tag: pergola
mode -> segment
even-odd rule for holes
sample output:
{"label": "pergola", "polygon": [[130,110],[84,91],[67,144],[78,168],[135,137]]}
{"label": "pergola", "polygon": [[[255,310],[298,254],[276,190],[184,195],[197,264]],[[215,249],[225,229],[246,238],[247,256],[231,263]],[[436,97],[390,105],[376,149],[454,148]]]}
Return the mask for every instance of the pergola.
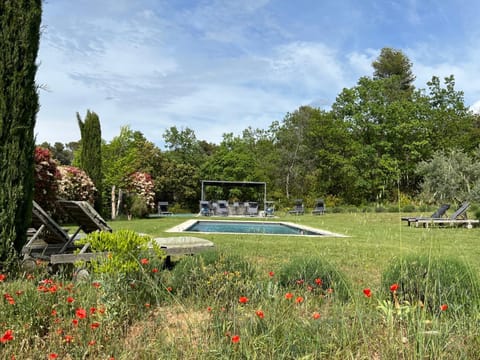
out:
{"label": "pergola", "polygon": [[208,180],[201,180],[201,201],[207,200],[205,198],[205,191],[206,187],[211,186],[217,186],[228,189],[246,187],[262,189],[263,187],[263,202],[265,206],[265,204],[267,197],[266,182],[242,181],[230,181]]}

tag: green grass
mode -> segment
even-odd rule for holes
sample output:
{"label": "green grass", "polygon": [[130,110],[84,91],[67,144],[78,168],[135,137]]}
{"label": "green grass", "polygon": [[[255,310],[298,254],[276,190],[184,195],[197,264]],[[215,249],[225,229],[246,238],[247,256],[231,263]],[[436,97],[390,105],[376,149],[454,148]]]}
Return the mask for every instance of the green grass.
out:
{"label": "green grass", "polygon": [[[46,268],[40,267],[36,274],[7,274],[7,278],[0,282],[0,292],[3,296],[0,308],[0,338],[10,328],[13,332],[14,339],[0,342],[0,359],[47,358],[53,353],[64,359],[298,359],[471,359],[480,357],[480,313],[449,312],[456,304],[449,304],[450,310],[429,312],[418,304],[398,303],[398,297],[382,287],[382,276],[397,259],[408,255],[415,256],[450,258],[466,263],[478,273],[480,269],[478,241],[480,230],[460,228],[428,229],[408,227],[399,220],[402,214],[378,213],[339,213],[320,216],[284,216],[266,221],[283,220],[348,235],[344,238],[221,234],[194,234],[215,243],[216,253],[175,258],[176,266],[171,270],[157,270],[155,262],[143,263],[135,273],[93,273],[89,281],[72,283],[68,275],[51,276],[46,273]],[[127,229],[157,237],[168,237],[185,234],[166,233],[166,230],[183,222],[185,218],[165,217],[153,219],[109,222],[114,230]],[[340,300],[334,289],[323,287],[316,282],[319,271],[344,277],[349,296]],[[288,278],[289,273],[295,274],[303,261],[307,264],[304,283]],[[86,318],[80,318],[77,325],[72,325],[79,308],[87,310]],[[46,286],[55,286],[54,290],[46,291],[42,280],[48,277],[52,279]],[[368,287],[373,295],[367,298],[362,291]],[[236,343],[231,341],[237,334],[240,340]],[[76,299],[72,304],[66,300],[70,297]],[[98,310],[93,314],[87,312],[91,308]]]}

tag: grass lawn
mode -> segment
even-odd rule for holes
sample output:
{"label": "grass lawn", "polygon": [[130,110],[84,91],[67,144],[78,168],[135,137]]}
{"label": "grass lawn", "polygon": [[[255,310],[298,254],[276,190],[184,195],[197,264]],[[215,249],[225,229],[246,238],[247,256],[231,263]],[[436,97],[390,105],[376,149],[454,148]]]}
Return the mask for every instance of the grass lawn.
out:
{"label": "grass lawn", "polygon": [[[207,239],[213,242],[218,250],[239,254],[249,259],[265,271],[274,271],[283,263],[292,259],[311,256],[324,258],[337,265],[348,274],[355,283],[362,287],[366,285],[373,287],[379,285],[380,274],[388,265],[391,258],[409,254],[426,254],[455,256],[466,261],[480,271],[480,228],[469,229],[463,228],[424,228],[408,227],[401,219],[402,214],[392,213],[359,213],[345,214],[335,214],[294,216],[290,215],[282,216],[266,221],[288,221],[346,235],[349,237],[343,238],[253,235],[231,234],[204,234],[192,235]],[[157,237],[179,236],[183,234],[165,233],[166,230],[177,225],[186,220],[185,218],[166,217],[162,218],[130,221],[117,221],[109,223],[115,229],[130,229]]]}

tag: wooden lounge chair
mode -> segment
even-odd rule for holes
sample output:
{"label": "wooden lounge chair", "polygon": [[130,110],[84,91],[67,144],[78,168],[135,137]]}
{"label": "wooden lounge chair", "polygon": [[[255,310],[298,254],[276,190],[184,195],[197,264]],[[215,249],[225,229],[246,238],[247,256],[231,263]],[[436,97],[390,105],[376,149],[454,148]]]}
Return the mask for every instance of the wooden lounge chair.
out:
{"label": "wooden lounge chair", "polygon": [[112,232],[112,229],[107,223],[90,204],[86,201],[79,201],[61,200],[57,202],[61,205],[61,207],[74,222],[87,234],[96,231],[105,231]]}
{"label": "wooden lounge chair", "polygon": [[429,217],[402,217],[401,219],[402,221],[406,221],[408,226],[409,226],[413,223],[417,222],[417,220],[439,219],[445,218],[446,211],[450,208],[450,204],[443,204]]}
{"label": "wooden lounge chair", "polygon": [[25,260],[30,259],[39,259],[47,261],[51,263],[61,263],[62,261],[58,259],[58,256],[78,250],[77,256],[75,260],[88,260],[93,254],[87,252],[89,245],[81,247],[75,245],[75,239],[77,239],[82,228],[79,226],[73,234],[69,234],[67,230],[64,229],[56,222],[33,200],[32,217],[32,227],[29,231],[30,236],[29,240],[22,250]]}

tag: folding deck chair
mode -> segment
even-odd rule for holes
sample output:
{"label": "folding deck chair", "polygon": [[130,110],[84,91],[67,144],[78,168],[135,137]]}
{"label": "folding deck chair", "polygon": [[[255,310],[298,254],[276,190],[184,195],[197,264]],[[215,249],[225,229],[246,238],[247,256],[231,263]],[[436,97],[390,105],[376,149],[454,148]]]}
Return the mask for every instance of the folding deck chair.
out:
{"label": "folding deck chair", "polygon": [[459,207],[449,218],[437,219],[439,218],[425,219],[417,219],[416,224],[417,228],[421,223],[423,227],[427,227],[430,225],[436,225],[440,226],[451,225],[449,226],[458,225],[464,225],[469,229],[473,227],[473,224],[478,224],[480,220],[468,219],[467,214],[467,210],[470,206],[470,203],[468,201],[464,201]]}
{"label": "folding deck chair", "polygon": [[71,253],[76,250],[80,250],[76,256],[75,260],[87,260],[94,255],[86,253],[89,245],[85,245],[81,248],[73,243],[77,239],[82,228],[78,227],[75,232],[71,235],[56,222],[33,200],[32,217],[32,229],[28,232],[32,235],[29,240],[22,250],[25,260],[32,258],[48,261],[53,264],[57,263],[74,262],[72,261],[65,261],[60,257],[64,254]]}
{"label": "folding deck chair", "polygon": [[290,214],[299,215],[303,215],[304,213],[304,209],[303,200],[301,199],[296,199],[294,208],[291,210],[287,212]]}
{"label": "folding deck chair", "polygon": [[324,214],[325,212],[325,203],[323,199],[317,199],[316,201],[314,210],[312,212],[313,215],[317,215]]}
{"label": "folding deck chair", "polygon": [[112,229],[107,223],[90,204],[86,201],[79,201],[61,200],[57,202],[61,205],[61,207],[71,219],[73,221],[79,226],[81,230],[88,234],[95,231],[105,231],[112,232]]}
{"label": "folding deck chair", "polygon": [[450,208],[450,204],[443,204],[429,217],[402,217],[401,220],[403,221],[407,221],[407,225],[409,226],[413,223],[417,222],[419,220],[437,219],[441,219],[445,217],[446,211]]}
{"label": "folding deck chair", "polygon": [[161,215],[165,215],[169,216],[174,214],[172,212],[168,210],[168,202],[164,201],[160,201],[159,203],[158,201],[158,214]]}

